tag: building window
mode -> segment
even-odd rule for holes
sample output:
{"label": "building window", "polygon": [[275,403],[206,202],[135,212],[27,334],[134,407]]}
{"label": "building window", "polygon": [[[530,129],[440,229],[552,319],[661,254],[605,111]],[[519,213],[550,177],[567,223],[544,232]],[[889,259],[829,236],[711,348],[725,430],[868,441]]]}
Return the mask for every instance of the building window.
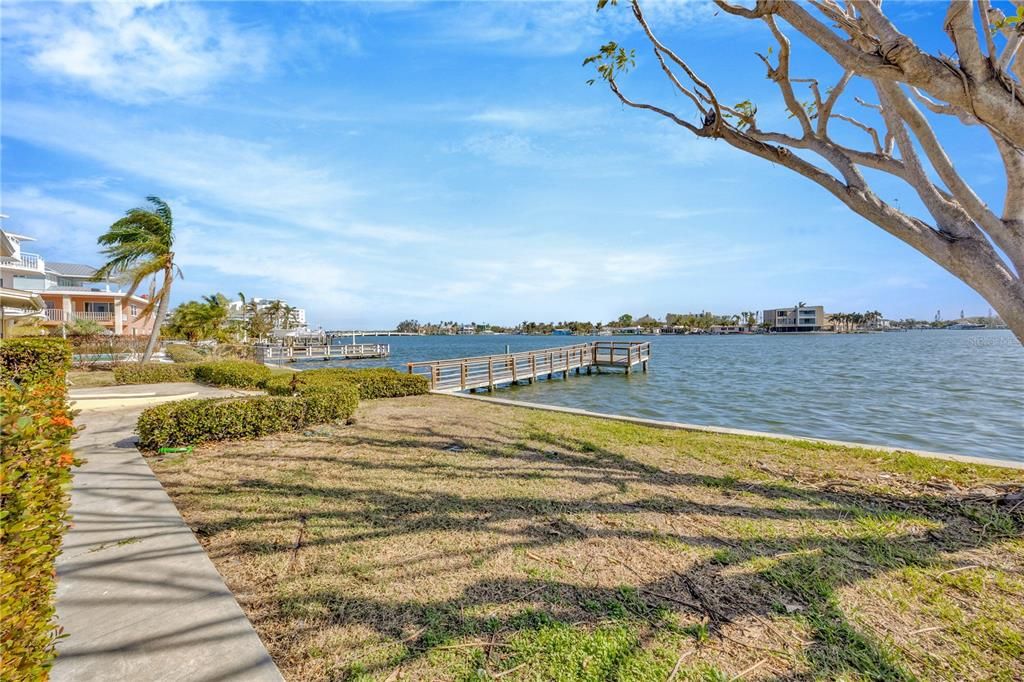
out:
{"label": "building window", "polygon": [[132,303],[129,307],[130,314],[134,317],[138,316],[139,310],[138,306]]}
{"label": "building window", "polygon": [[94,302],[88,301],[84,303],[85,308],[85,312],[98,313],[108,313],[112,312],[111,305],[109,302]]}

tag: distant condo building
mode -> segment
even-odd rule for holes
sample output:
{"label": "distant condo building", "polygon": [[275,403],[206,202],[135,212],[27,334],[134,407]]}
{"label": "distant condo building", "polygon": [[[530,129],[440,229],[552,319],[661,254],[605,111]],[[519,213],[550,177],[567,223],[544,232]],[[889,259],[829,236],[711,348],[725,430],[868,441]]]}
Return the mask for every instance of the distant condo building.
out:
{"label": "distant condo building", "polygon": [[[42,326],[57,328],[83,321],[97,324],[109,333],[117,335],[148,335],[152,329],[154,315],[138,316],[148,303],[148,298],[138,295],[127,296],[118,282],[109,280],[95,281],[96,268],[83,264],[47,261],[41,255],[21,250],[22,242],[36,241],[31,237],[0,230],[0,287],[3,291],[4,305],[4,336],[9,332],[13,324],[33,321]],[[25,299],[25,303],[11,307],[17,297]]]}
{"label": "distant condo building", "polygon": [[825,324],[825,315],[823,306],[793,306],[787,308],[767,309],[763,310],[763,322],[771,331],[782,332],[804,332],[821,331]]}
{"label": "distant condo building", "polygon": [[[229,302],[229,320],[238,321],[243,321],[247,313],[242,301],[238,300]],[[286,301],[279,299],[253,298],[245,301],[245,307],[254,304],[257,310],[263,312],[276,301],[282,306],[286,306]],[[290,323],[291,328],[303,328],[307,327],[306,313],[303,308],[291,308]]]}

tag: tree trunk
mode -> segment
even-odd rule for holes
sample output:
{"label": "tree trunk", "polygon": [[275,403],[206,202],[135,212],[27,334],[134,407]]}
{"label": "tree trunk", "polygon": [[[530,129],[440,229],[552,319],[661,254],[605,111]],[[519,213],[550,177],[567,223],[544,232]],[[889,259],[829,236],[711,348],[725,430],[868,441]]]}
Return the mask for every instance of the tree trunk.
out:
{"label": "tree trunk", "polygon": [[160,335],[160,330],[162,322],[166,315],[169,304],[171,287],[173,280],[173,264],[169,264],[165,269],[164,284],[163,282],[161,301],[155,313],[154,325],[143,358],[143,363],[150,360],[156,348]]}

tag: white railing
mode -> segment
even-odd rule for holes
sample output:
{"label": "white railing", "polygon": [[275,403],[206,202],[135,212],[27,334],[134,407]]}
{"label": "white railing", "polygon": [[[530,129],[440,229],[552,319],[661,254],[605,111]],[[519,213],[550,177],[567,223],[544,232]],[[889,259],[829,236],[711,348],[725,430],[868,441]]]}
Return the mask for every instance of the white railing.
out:
{"label": "white railing", "polygon": [[532,381],[544,375],[549,378],[559,373],[566,379],[572,371],[578,372],[594,367],[618,367],[630,372],[635,365],[641,365],[645,372],[651,356],[651,342],[596,341],[579,344],[496,355],[407,363],[408,373],[427,377],[432,390],[445,391],[485,388],[492,391],[498,384],[515,384],[522,380]]}
{"label": "white railing", "polygon": [[[44,310],[46,319],[50,321],[71,323],[78,319],[82,319],[99,323],[109,323],[114,321],[114,313],[110,312],[95,312],[67,311],[57,308],[48,308]],[[127,322],[127,315],[123,319]]]}
{"label": "white railing", "polygon": [[73,313],[76,318],[96,322],[110,322],[114,320],[114,314],[111,312],[75,312]]}
{"label": "white railing", "polygon": [[355,344],[335,345],[325,344],[308,346],[284,346],[262,345],[256,346],[257,355],[262,362],[273,361],[293,361],[305,358],[336,359],[381,358],[390,356],[390,344]]}
{"label": "white railing", "polygon": [[21,252],[19,258],[9,257],[0,258],[0,266],[14,267],[41,272],[45,272],[45,266],[43,258],[40,255],[26,252]]}
{"label": "white railing", "polygon": [[59,322],[70,321],[73,319],[73,314],[67,312],[62,309],[54,308],[47,308],[45,311],[46,320]]}

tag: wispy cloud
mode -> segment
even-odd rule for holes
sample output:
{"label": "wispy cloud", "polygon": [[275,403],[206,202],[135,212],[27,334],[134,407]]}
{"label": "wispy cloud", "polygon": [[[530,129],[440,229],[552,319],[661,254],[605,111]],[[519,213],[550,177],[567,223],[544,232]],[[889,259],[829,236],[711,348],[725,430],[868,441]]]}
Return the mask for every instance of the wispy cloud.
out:
{"label": "wispy cloud", "polygon": [[229,76],[242,77],[261,72],[266,65],[270,51],[268,38],[260,33],[235,27],[218,12],[212,12],[200,6],[150,0],[146,2],[117,2],[89,4],[5,3],[5,32],[27,59],[28,64],[39,73],[84,86],[102,96],[126,103],[145,103],[157,98],[176,98],[201,93],[213,84]]}
{"label": "wispy cloud", "polygon": [[100,162],[111,168],[185,192],[197,200],[212,202],[224,208],[299,223],[308,228],[330,231],[338,226],[347,201],[355,195],[353,187],[333,174],[268,143],[250,141],[225,135],[135,126],[127,120],[116,125],[96,115],[62,112],[34,105],[12,102],[5,104],[5,135],[47,148],[70,153]]}
{"label": "wispy cloud", "polygon": [[549,131],[570,128],[580,128],[581,122],[597,119],[601,110],[597,108],[574,108],[558,107],[536,108],[510,107],[489,107],[465,117],[470,122],[523,130]]}
{"label": "wispy cloud", "polygon": [[[426,39],[507,50],[525,56],[558,56],[596,49],[595,40],[609,31],[639,30],[626,7],[610,7],[600,13],[595,11],[595,2],[472,2],[453,5],[450,10],[438,15],[440,21]],[[716,12],[713,4],[692,0],[657,0],[645,3],[645,11],[654,25],[665,29],[684,24],[691,24],[712,18]]]}
{"label": "wispy cloud", "polygon": [[534,142],[530,137],[518,134],[482,134],[468,137],[461,144],[449,147],[449,151],[454,152],[462,151],[488,159],[493,162],[503,165],[528,165],[541,163],[548,158],[548,153]]}

